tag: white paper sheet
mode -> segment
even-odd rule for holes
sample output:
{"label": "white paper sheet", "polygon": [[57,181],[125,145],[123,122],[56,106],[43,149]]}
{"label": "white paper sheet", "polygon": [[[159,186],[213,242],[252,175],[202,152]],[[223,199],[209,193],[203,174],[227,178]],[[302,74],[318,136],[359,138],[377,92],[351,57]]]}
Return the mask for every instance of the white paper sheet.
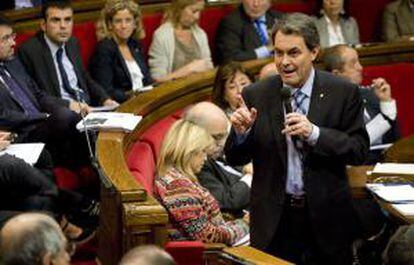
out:
{"label": "white paper sheet", "polygon": [[21,144],[12,144],[8,146],[5,150],[1,151],[0,152],[0,156],[6,154],[8,154],[17,157],[23,160],[27,163],[32,165],[36,163],[44,147],[44,143],[25,143]]}

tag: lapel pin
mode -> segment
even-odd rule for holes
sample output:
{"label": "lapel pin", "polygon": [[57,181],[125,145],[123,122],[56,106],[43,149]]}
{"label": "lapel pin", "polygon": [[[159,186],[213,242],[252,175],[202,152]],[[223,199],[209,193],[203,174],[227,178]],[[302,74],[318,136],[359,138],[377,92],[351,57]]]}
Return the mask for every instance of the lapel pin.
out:
{"label": "lapel pin", "polygon": [[320,95],[320,98],[323,98],[324,96],[324,94],[322,92]]}

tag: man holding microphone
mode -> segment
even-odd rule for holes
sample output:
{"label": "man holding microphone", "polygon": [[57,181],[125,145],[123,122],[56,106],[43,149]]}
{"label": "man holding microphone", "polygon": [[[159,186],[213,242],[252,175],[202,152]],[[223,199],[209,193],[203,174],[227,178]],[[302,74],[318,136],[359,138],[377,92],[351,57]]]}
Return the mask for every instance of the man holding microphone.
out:
{"label": "man holding microphone", "polygon": [[[295,12],[279,22],[274,32],[275,63],[280,75],[262,80],[246,88],[243,92],[244,104],[230,117],[233,127],[225,149],[228,162],[235,165],[241,165],[253,160],[254,172],[251,194],[251,242],[253,246],[297,264],[351,264],[351,244],[356,235],[356,222],[345,166],[361,164],[364,160],[369,144],[368,136],[364,126],[362,101],[357,86],[325,72],[314,70],[313,63],[319,53],[319,37],[315,26],[310,17]],[[290,91],[291,97],[282,97],[282,91]]]}

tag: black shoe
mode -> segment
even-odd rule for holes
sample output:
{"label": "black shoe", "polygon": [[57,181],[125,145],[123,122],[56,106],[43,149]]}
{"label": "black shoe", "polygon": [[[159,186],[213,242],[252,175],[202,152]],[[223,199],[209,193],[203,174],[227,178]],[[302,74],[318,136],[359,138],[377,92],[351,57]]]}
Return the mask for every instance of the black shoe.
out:
{"label": "black shoe", "polygon": [[70,217],[70,221],[79,226],[83,229],[96,229],[99,223],[100,203],[94,200],[91,200],[86,206],[79,210],[73,213]]}

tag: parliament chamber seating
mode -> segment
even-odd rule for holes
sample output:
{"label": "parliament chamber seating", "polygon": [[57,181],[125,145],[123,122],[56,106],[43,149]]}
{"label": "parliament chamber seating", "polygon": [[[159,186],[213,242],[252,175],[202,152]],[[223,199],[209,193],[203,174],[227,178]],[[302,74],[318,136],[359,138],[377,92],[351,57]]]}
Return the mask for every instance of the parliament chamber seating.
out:
{"label": "parliament chamber seating", "polygon": [[[151,243],[164,246],[167,241],[168,215],[164,208],[152,197],[152,190],[157,158],[163,137],[173,122],[181,117],[184,108],[195,102],[209,98],[215,74],[214,70],[161,85],[152,91],[141,94],[122,104],[119,111],[135,113],[145,117],[134,131],[129,134],[113,132],[100,133],[97,145],[98,158],[104,172],[113,186],[102,189],[102,212],[99,233],[99,244],[98,255],[104,265],[115,264],[125,252],[133,246]],[[369,79],[383,75],[393,86],[393,96],[397,99],[399,115],[403,136],[414,133],[414,120],[410,117],[411,100],[414,93],[412,88],[414,73],[414,48],[412,44],[387,47],[378,46],[360,48],[361,62],[365,65],[364,76]],[[83,59],[86,66],[96,44],[94,21],[98,16],[98,8],[102,7],[103,1],[91,1],[97,3],[93,10],[86,9],[86,14],[75,14],[76,22],[73,33],[79,40]],[[236,5],[232,3],[211,4],[202,14],[200,25],[207,33],[213,53],[215,32],[221,17],[229,13]],[[155,4],[143,7],[143,22],[147,35],[142,41],[143,52],[147,52],[154,31],[161,22],[164,4]],[[312,13],[314,1],[286,0],[276,5],[276,9],[283,11],[296,11]],[[21,43],[34,34],[39,21],[34,19],[31,24],[17,23],[15,28],[18,33],[17,44]],[[248,69],[255,74],[269,59],[245,63]],[[363,40],[373,40],[374,33],[368,31],[375,26],[364,26],[360,24]],[[82,182],[78,180],[70,182],[63,180],[60,185],[74,188]],[[57,175],[74,174],[61,169]],[[356,20],[363,16],[361,11]],[[375,11],[381,8],[375,5]],[[364,15],[372,16],[375,12]],[[393,55],[398,52],[398,59]],[[363,19],[367,23],[373,23]]]}

